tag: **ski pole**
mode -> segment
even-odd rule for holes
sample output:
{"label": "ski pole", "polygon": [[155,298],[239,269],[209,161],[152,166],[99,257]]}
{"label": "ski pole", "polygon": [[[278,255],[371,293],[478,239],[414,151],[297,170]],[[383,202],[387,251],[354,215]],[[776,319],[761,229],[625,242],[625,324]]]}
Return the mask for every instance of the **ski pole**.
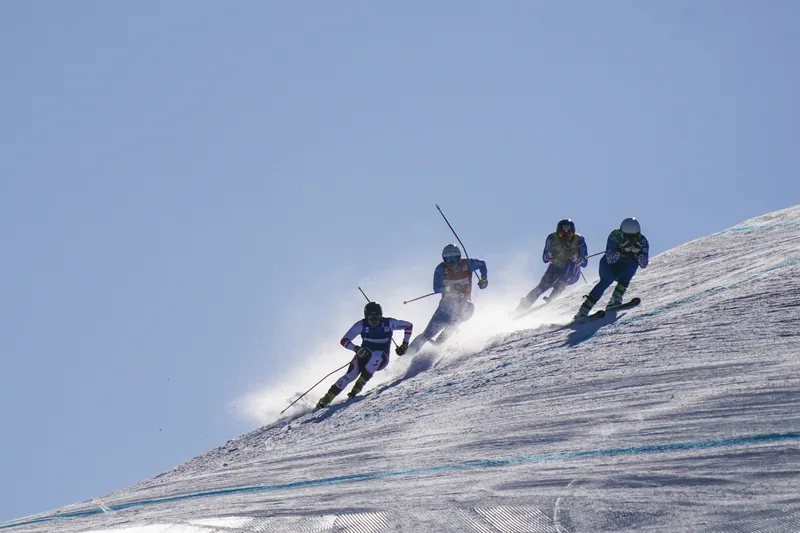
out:
{"label": "ski pole", "polygon": [[[368,302],[372,302],[361,288],[359,285],[358,289],[362,294]],[[396,342],[392,336],[392,341],[397,348],[398,346]]]}
{"label": "ski pole", "polygon": [[588,285],[588,282],[585,277],[583,273],[584,272],[580,272],[581,277],[583,278],[587,285]]}
{"label": "ski pole", "polygon": [[437,203],[435,206],[451,230],[464,251],[466,257],[469,258],[469,255],[463,243],[460,239],[452,226],[442,211],[439,205]]}
{"label": "ski pole", "polygon": [[284,410],[279,413],[282,414],[298,401],[311,391],[311,390],[328,377],[334,373],[344,368],[350,364],[350,361],[344,365],[331,372],[325,376],[316,383],[288,406]]}
{"label": "ski pole", "polygon": [[600,255],[605,253],[605,251],[603,251],[590,255],[586,256],[586,259]]}
{"label": "ski pole", "polygon": [[[446,217],[438,204],[434,205],[440,213],[443,218],[454,235],[464,251],[464,254],[468,260],[469,259],[469,255],[466,248],[463,243]],[[472,271],[471,274],[475,274]]]}
{"label": "ski pole", "polygon": [[436,294],[438,293],[432,292],[416,298],[406,301],[403,302],[403,304],[405,304],[422,299]]}
{"label": "ski pole", "polygon": [[363,290],[362,290],[360,286],[359,285],[358,289],[368,302],[372,301],[367,297],[367,296]]}

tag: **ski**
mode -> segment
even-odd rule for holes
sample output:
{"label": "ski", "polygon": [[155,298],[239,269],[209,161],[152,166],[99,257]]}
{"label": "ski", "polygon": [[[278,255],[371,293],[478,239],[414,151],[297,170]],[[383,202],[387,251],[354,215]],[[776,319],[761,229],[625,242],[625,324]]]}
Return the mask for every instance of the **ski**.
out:
{"label": "ski", "polygon": [[641,303],[641,299],[639,297],[635,297],[628,301],[616,306],[607,306],[605,310],[615,312],[621,310],[632,308],[637,306]]}
{"label": "ski", "polygon": [[571,324],[578,324],[602,318],[606,315],[606,310],[600,310],[583,317],[572,320]]}
{"label": "ski", "polygon": [[314,413],[325,410],[329,410],[333,408],[342,408],[353,402],[357,402],[371,395],[377,389],[371,389],[365,392],[360,392],[354,396],[350,396],[349,393],[339,401],[333,401],[329,404],[323,407],[314,406],[311,413]]}

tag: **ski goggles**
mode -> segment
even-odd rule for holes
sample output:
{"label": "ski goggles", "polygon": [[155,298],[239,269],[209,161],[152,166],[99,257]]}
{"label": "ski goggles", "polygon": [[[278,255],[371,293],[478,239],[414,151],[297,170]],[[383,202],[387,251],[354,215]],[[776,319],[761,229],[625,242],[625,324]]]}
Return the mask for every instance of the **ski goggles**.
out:
{"label": "ski goggles", "polygon": [[443,258],[445,263],[451,264],[458,263],[460,260],[460,256],[447,256]]}
{"label": "ski goggles", "polygon": [[370,322],[378,322],[383,319],[382,315],[378,314],[370,314],[366,316],[367,321]]}
{"label": "ski goggles", "polygon": [[572,231],[560,231],[559,230],[558,235],[560,238],[570,238],[574,236],[574,232]]}

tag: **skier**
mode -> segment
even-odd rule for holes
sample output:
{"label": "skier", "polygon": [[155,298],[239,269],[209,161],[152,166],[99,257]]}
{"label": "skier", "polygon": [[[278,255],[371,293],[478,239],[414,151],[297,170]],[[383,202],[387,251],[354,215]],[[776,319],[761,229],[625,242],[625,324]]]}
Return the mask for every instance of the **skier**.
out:
{"label": "skier", "polygon": [[646,238],[641,232],[640,223],[634,218],[625,218],[618,229],[613,230],[608,237],[606,251],[599,263],[599,270],[600,280],[586,297],[575,318],[576,320],[586,317],[605,291],[616,281],[616,285],[606,309],[612,309],[621,305],[624,293],[638,268],[647,268],[649,261],[649,244]]}
{"label": "skier", "polygon": [[[474,305],[471,301],[472,275],[474,271],[479,270],[481,276],[477,286],[481,289],[485,289],[488,284],[486,263],[482,260],[471,258],[462,259],[459,247],[449,243],[442,251],[442,262],[435,268],[433,280],[433,291],[442,295],[439,305],[423,333],[415,338],[409,349],[412,354],[418,352],[428,340],[438,345],[444,342],[457,330],[458,325],[470,319],[474,311]],[[442,333],[434,340],[435,335]]]}
{"label": "skier", "polygon": [[547,236],[542,257],[543,262],[549,264],[538,285],[520,300],[516,313],[520,313],[530,307],[543,293],[552,288],[548,301],[557,298],[568,286],[575,283],[580,279],[581,267],[586,267],[588,260],[588,250],[584,237],[575,232],[575,223],[570,219],[563,219],[557,223],[556,231]]}
{"label": "skier", "polygon": [[[383,316],[382,307],[378,302],[369,302],[364,309],[364,319],[355,323],[340,341],[342,346],[356,353],[345,374],[331,386],[329,390],[319,401],[316,407],[321,408],[326,407],[354,379],[358,378],[348,395],[351,398],[357,395],[376,372],[384,369],[389,364],[389,352],[393,331],[404,329],[404,338],[402,344],[396,348],[396,354],[400,356],[406,353],[413,326],[410,322]],[[358,346],[351,341],[360,335],[362,339],[362,345]]]}

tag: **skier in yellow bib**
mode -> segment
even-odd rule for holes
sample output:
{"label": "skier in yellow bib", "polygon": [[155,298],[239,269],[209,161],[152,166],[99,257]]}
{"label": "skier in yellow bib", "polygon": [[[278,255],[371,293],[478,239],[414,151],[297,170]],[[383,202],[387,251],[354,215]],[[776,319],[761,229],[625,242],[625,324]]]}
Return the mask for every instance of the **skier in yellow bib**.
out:
{"label": "skier in yellow bib", "polygon": [[580,278],[582,267],[586,267],[588,260],[588,248],[583,236],[575,232],[575,223],[569,219],[563,219],[557,223],[556,232],[549,234],[546,240],[542,258],[545,263],[549,263],[548,267],[538,285],[521,300],[516,312],[520,313],[528,309],[543,293],[552,288],[548,301],[557,298],[568,286],[577,282]]}

